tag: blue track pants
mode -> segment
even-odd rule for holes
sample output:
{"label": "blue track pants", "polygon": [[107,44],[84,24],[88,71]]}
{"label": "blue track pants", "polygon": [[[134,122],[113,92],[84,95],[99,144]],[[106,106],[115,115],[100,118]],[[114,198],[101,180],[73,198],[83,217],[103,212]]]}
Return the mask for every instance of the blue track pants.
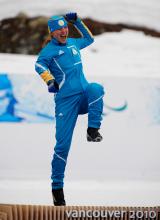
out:
{"label": "blue track pants", "polygon": [[90,83],[84,93],[77,94],[66,98],[60,99],[55,100],[56,104],[55,110],[56,120],[56,144],[54,149],[54,153],[52,163],[52,177],[51,175],[52,183],[52,189],[56,189],[63,188],[64,182],[63,183],[64,178],[64,174],[67,161],[67,158],[71,144],[72,137],[77,118],[79,114],[84,114],[88,113],[88,127],[100,128],[101,124],[103,107],[103,101],[104,91],[102,86],[96,83]]}

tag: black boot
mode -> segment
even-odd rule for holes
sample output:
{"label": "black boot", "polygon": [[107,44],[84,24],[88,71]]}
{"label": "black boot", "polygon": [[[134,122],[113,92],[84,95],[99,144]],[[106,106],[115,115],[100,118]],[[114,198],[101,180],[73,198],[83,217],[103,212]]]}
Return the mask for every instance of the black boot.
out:
{"label": "black boot", "polygon": [[87,141],[92,142],[98,142],[102,141],[103,138],[102,137],[100,133],[98,132],[99,128],[96,128],[88,127],[87,132]]}
{"label": "black boot", "polygon": [[66,204],[65,199],[64,201],[64,197],[63,188],[59,189],[52,189],[53,202],[55,206],[65,206]]}

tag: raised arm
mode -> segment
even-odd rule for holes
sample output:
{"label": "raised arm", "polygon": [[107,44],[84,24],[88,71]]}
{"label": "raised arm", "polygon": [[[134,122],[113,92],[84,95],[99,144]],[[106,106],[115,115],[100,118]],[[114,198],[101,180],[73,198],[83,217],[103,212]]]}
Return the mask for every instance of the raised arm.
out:
{"label": "raised arm", "polygon": [[77,13],[68,13],[67,15],[66,13],[65,19],[69,22],[73,24],[80,33],[82,37],[81,38],[77,38],[76,40],[78,44],[80,49],[82,49],[88,46],[94,42],[94,38],[92,34],[88,28],[83,22],[77,15]]}

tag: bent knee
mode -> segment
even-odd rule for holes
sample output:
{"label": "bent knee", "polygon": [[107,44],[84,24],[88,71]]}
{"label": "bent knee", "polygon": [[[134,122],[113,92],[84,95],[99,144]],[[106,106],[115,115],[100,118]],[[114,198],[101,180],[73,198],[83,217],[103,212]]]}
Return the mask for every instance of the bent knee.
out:
{"label": "bent knee", "polygon": [[103,95],[105,92],[104,93],[104,88],[101,84],[97,83],[90,83],[89,88],[88,87],[89,91],[94,92],[96,92],[97,94],[97,92]]}

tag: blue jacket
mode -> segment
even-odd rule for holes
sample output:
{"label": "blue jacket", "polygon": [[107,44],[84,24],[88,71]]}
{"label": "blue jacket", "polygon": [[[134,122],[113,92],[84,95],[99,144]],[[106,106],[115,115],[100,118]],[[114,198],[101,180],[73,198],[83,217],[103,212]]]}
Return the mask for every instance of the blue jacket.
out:
{"label": "blue jacket", "polygon": [[47,84],[48,80],[55,79],[59,86],[59,92],[57,93],[57,97],[65,97],[73,95],[79,93],[83,92],[87,87],[88,83],[84,76],[82,62],[80,52],[80,50],[90,45],[94,41],[93,37],[91,33],[82,21],[78,18],[74,24],[77,29],[81,32],[82,36],[81,38],[68,38],[65,44],[60,44],[57,40],[53,38],[41,51],[35,65],[36,70]]}

